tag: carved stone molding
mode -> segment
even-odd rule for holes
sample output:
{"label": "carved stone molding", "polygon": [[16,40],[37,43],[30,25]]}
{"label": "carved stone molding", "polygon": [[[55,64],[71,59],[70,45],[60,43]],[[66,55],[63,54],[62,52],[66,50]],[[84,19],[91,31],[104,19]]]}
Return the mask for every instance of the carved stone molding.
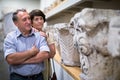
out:
{"label": "carved stone molding", "polygon": [[68,24],[66,23],[59,23],[57,24],[56,24],[52,26],[54,31],[53,30],[54,36],[54,38],[57,43],[60,53],[61,57],[61,61],[64,65],[71,66],[80,66],[80,63],[79,54],[76,48],[74,46],[72,33],[71,35],[70,30],[68,27]]}
{"label": "carved stone molding", "polygon": [[[120,11],[118,10],[111,10],[97,9],[92,9],[88,8],[84,9],[75,15],[71,20],[70,24],[71,26],[69,27],[74,27],[74,40],[77,46],[75,47],[77,47],[80,54],[80,60],[82,72],[83,73],[79,75],[82,79],[83,80],[120,80],[120,59],[114,56],[119,56],[120,58],[120,28],[120,23],[118,22],[120,19],[114,19],[115,17],[119,17],[120,15]],[[112,24],[113,23],[115,24]]]}

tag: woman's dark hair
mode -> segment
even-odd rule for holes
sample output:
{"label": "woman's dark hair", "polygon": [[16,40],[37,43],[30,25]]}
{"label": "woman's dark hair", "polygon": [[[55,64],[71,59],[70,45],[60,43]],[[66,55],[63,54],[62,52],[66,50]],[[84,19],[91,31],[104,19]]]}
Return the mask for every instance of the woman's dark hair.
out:
{"label": "woman's dark hair", "polygon": [[26,9],[18,9],[14,12],[13,13],[12,19],[14,23],[16,21],[18,20],[17,14],[19,13],[17,12],[23,11],[21,12],[26,12]]}
{"label": "woman's dark hair", "polygon": [[32,22],[35,16],[42,16],[45,23],[45,20],[46,22],[45,15],[42,11],[38,9],[36,9],[32,10],[29,14]]}

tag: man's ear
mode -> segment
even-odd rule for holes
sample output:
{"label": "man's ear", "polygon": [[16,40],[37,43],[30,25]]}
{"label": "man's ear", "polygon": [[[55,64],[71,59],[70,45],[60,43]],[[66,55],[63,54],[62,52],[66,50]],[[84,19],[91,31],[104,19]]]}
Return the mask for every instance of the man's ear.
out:
{"label": "man's ear", "polygon": [[14,23],[17,27],[18,25],[17,21],[14,21]]}

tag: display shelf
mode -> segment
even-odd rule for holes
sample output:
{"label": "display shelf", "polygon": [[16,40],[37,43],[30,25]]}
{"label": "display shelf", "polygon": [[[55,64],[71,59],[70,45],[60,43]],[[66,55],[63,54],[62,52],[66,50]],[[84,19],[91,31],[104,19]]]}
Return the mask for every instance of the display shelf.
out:
{"label": "display shelf", "polygon": [[85,0],[66,0],[61,3],[61,4],[57,6],[46,14],[47,15],[46,18],[48,19],[53,16],[61,12],[61,11],[65,11],[64,10],[69,8]]}
{"label": "display shelf", "polygon": [[81,70],[80,67],[77,67],[67,66],[61,63],[61,59],[60,54],[57,49],[56,52],[56,56],[55,54],[54,59],[67,73],[72,77],[73,77],[74,80],[81,80],[80,77]]}
{"label": "display shelf", "polygon": [[[49,21],[54,20],[56,18],[61,18],[62,16],[64,17],[67,16],[68,16],[68,20],[69,18],[69,14],[71,14],[73,16],[75,13],[80,11],[84,8],[94,8],[109,9],[120,9],[120,4],[119,6],[120,0],[66,0],[64,1],[57,6],[46,13],[46,18],[49,24]],[[63,16],[63,14],[65,14],[65,16]]]}

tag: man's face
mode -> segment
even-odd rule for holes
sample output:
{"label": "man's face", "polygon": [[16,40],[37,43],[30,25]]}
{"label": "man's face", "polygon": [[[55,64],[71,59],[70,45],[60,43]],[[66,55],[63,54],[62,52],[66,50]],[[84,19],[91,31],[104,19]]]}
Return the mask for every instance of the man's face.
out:
{"label": "man's face", "polygon": [[31,29],[31,22],[29,14],[26,12],[24,12],[20,11],[20,13],[19,11],[17,15],[18,19],[15,23],[18,28],[19,28],[21,32],[29,32]]}

